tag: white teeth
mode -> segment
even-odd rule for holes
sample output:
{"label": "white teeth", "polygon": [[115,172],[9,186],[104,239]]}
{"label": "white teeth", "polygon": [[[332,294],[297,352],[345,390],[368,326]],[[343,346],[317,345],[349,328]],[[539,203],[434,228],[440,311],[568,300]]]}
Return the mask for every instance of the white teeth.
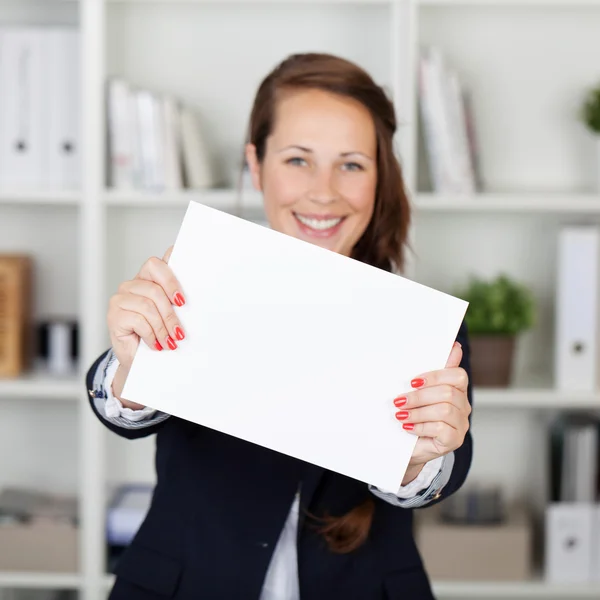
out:
{"label": "white teeth", "polygon": [[342,220],[342,218],[322,219],[316,219],[308,218],[298,214],[296,216],[300,222],[313,229],[321,231],[324,231],[332,228],[339,224]]}

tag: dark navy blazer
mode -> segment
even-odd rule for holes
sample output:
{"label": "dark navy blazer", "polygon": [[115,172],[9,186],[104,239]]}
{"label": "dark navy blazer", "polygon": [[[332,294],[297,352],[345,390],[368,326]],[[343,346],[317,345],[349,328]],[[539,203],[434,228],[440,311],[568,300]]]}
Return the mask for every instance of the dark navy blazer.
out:
{"label": "dark navy blazer", "polygon": [[[300,593],[303,600],[428,600],[434,598],[414,540],[412,510],[394,506],[374,496],[368,489],[367,484],[175,417],[171,417],[156,425],[138,429],[125,429],[109,423],[98,414],[92,401],[91,406],[104,425],[120,436],[131,439],[156,434],[156,457],[157,483],[148,514],[132,543],[121,557],[116,570],[116,581],[109,600],[258,600],[269,563],[296,492],[301,484],[301,506],[297,545]],[[334,554],[329,551],[322,537],[313,530],[311,520],[304,515],[304,509],[315,515],[342,515],[368,498],[375,502],[375,515],[368,540],[357,550],[348,554]],[[455,492],[464,482],[471,464],[472,440],[469,432],[461,448],[455,451],[455,461],[451,477],[440,496],[432,499],[430,505]],[[457,337],[465,351],[461,366],[470,374],[467,332],[464,323]],[[104,355],[91,366],[87,376],[87,388],[92,391],[94,374]]]}

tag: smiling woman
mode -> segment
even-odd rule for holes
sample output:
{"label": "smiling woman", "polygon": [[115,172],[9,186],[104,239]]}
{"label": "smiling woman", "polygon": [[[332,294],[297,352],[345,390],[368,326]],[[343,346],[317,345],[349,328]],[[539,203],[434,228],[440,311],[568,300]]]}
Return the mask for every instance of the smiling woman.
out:
{"label": "smiling woman", "polygon": [[305,54],[290,57],[266,78],[258,90],[251,116],[246,156],[256,189],[262,191],[268,220],[274,229],[379,267],[402,269],[403,249],[411,217],[399,166],[393,152],[393,137],[397,126],[392,103],[367,73],[354,64],[334,56]]}
{"label": "smiling woman", "polygon": [[[176,352],[187,339],[175,307],[187,306],[186,294],[168,265],[169,250],[162,260],[150,257],[134,280],[123,282],[111,300],[107,319],[113,347],[92,365],[87,375],[92,408],[107,428],[129,439],[157,433],[157,484],[150,511],[119,564],[110,600],[194,599],[199,598],[282,600],[380,599],[433,600],[433,595],[412,535],[412,509],[432,504],[455,492],[464,482],[471,462],[469,348],[464,325],[443,370],[414,374],[410,392],[388,401],[398,423],[398,434],[419,436],[399,490],[383,491],[368,484],[120,398],[140,339],[154,351]],[[302,54],[286,58],[260,85],[251,114],[246,154],[255,187],[262,192],[268,221],[274,230],[387,271],[402,270],[410,214],[399,163],[392,152],[396,121],[392,102],[364,70],[342,58],[321,54]],[[372,368],[369,348],[358,348],[367,372]],[[310,359],[298,367],[298,376],[310,378]],[[314,344],[327,344],[327,331],[316,331]],[[211,402],[211,398],[182,398],[182,402]]]}

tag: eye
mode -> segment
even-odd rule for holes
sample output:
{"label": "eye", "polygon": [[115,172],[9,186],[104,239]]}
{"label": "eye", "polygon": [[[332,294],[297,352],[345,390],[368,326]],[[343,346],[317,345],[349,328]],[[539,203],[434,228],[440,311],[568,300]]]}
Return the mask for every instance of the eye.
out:
{"label": "eye", "polygon": [[363,166],[360,164],[356,162],[346,162],[348,163],[344,163],[343,168],[344,170],[351,171],[360,171],[364,170]]}
{"label": "eye", "polygon": [[285,162],[293,166],[304,166],[307,164],[306,160],[300,157],[292,157]]}

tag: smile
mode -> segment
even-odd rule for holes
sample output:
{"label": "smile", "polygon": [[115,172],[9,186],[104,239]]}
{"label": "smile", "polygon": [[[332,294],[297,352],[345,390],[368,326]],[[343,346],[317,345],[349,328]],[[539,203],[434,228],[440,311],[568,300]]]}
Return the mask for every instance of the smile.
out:
{"label": "smile", "polygon": [[339,225],[341,224],[345,217],[318,217],[301,215],[297,213],[293,213],[299,223],[304,226],[303,229],[311,230],[315,233],[323,235],[331,234],[337,231]]}

